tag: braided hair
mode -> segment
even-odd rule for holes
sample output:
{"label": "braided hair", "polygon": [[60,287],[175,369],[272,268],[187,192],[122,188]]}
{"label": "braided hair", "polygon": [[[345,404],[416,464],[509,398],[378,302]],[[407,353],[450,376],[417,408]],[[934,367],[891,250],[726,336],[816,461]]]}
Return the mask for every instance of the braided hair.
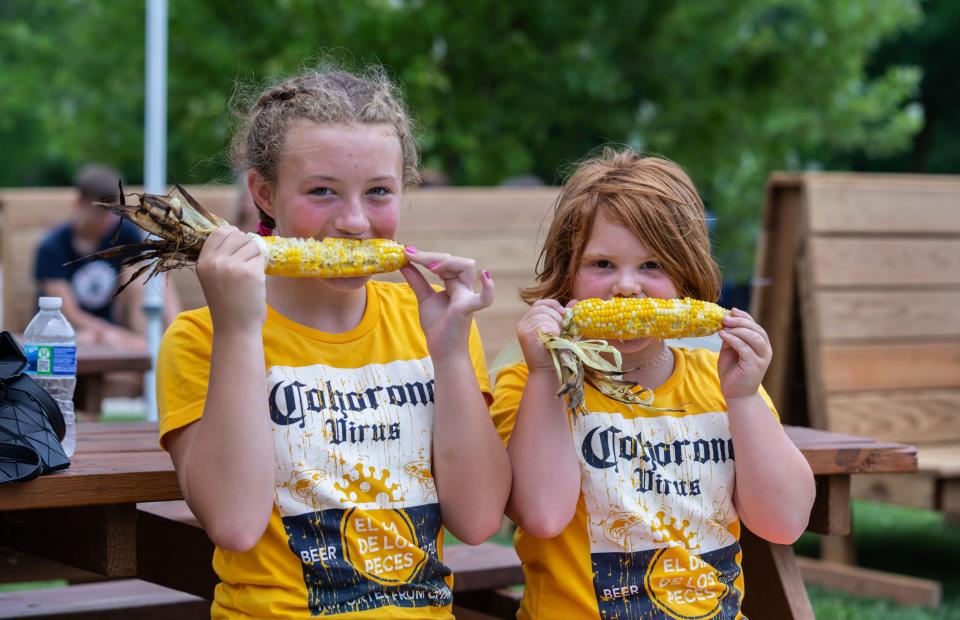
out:
{"label": "braided hair", "polygon": [[[301,120],[342,125],[351,124],[384,124],[392,126],[400,143],[403,163],[403,187],[411,187],[419,181],[419,155],[410,118],[399,89],[380,67],[374,66],[360,75],[339,69],[310,69],[285,79],[263,91],[247,108],[238,112],[242,122],[234,135],[231,147],[231,159],[237,171],[255,170],[268,182],[276,181],[278,167],[283,157],[287,130],[292,123]],[[275,229],[276,225],[271,217],[258,208],[262,232]]]}

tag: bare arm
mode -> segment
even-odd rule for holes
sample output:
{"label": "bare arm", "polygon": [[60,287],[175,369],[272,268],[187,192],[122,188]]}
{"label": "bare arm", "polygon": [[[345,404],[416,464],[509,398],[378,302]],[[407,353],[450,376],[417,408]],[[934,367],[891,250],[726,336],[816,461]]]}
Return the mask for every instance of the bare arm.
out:
{"label": "bare arm", "polygon": [[168,443],[184,497],[214,543],[221,548],[240,551],[250,549],[258,542],[267,526],[273,508],[274,490],[273,469],[274,449],[267,411],[266,373],[262,340],[262,326],[266,315],[263,260],[255,243],[233,227],[215,230],[203,247],[197,269],[211,312],[214,330],[208,390],[202,418],[170,437]]}
{"label": "bare arm", "polygon": [[551,538],[560,534],[573,518],[580,493],[580,472],[564,404],[556,395],[559,381],[551,359],[537,337],[538,332],[559,333],[563,307],[554,300],[542,300],[535,303],[519,323],[517,331],[529,372],[526,385],[518,407],[516,424],[507,448],[513,470],[513,483],[507,513],[524,530],[539,538]]}
{"label": "bare arm", "polygon": [[76,301],[69,283],[64,280],[44,280],[41,287],[43,295],[58,296],[63,299],[63,312],[77,332],[79,342],[87,344],[92,343],[101,343],[125,350],[146,350],[146,343],[143,335],[125,327],[111,323],[97,316],[83,310]]}
{"label": "bare arm", "polygon": [[459,539],[469,544],[479,544],[494,534],[500,527],[510,484],[510,465],[502,443],[491,421],[487,403],[479,389],[473,365],[469,355],[459,354],[435,362],[435,413],[433,429],[433,468],[444,524]]}
{"label": "bare arm", "polygon": [[734,444],[736,475],[734,500],[739,514],[744,523],[752,532],[765,539],[778,544],[792,544],[806,528],[815,495],[814,481],[810,467],[800,451],[789,439],[779,423],[759,394],[740,399],[727,399],[729,421]]}
{"label": "bare arm", "polygon": [[555,371],[551,368],[549,372],[539,371],[530,373],[517,414],[517,422],[507,448],[513,469],[513,484],[508,509],[511,519],[531,535],[542,538],[551,538],[560,534],[573,518],[580,493],[580,471],[563,403],[556,395],[559,384]]}
{"label": "bare arm", "polygon": [[747,313],[735,309],[732,315],[724,320],[724,329],[719,333],[723,343],[718,364],[721,387],[727,403],[729,423],[735,450],[736,483],[734,501],[741,519],[752,532],[774,543],[789,544],[795,541],[805,529],[815,497],[814,479],[808,462],[789,439],[759,393],[760,382],[770,362],[771,350],[766,334]]}
{"label": "bare arm", "polygon": [[62,312],[74,328],[78,330],[98,330],[110,326],[109,322],[82,309],[75,297],[69,281],[60,279],[48,279],[40,281],[40,288],[42,296],[54,296],[62,298]]}
{"label": "bare arm", "polygon": [[476,269],[472,260],[431,253],[418,253],[410,256],[411,261],[426,265],[443,280],[446,287],[445,291],[434,291],[415,266],[403,267],[403,274],[417,295],[420,306],[420,319],[434,365],[435,381],[435,410],[433,428],[433,472],[444,524],[457,538],[469,544],[480,544],[499,529],[510,488],[510,463],[489,414],[488,406],[480,390],[469,352],[469,334],[473,313],[492,304],[493,284],[487,273],[482,277],[480,293],[474,292]]}
{"label": "bare arm", "polygon": [[168,326],[184,308],[176,288],[169,279],[165,279],[164,314],[164,321]]}
{"label": "bare arm", "polygon": [[[122,304],[123,317],[121,322],[134,332],[145,337],[147,330],[147,318],[143,308],[145,295],[146,277],[142,277],[130,283],[116,299],[115,301]],[[132,268],[126,267],[121,274],[121,280],[127,283],[134,273]]]}

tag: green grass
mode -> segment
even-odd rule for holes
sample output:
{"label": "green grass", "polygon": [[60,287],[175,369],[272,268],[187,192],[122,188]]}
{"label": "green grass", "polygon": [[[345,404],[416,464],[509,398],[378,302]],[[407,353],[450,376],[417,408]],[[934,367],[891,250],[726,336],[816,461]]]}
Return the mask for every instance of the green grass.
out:
{"label": "green grass", "polygon": [[16,591],[50,588],[64,586],[69,583],[65,580],[48,580],[46,581],[25,582],[0,584],[0,593]]}
{"label": "green grass", "polygon": [[112,414],[109,416],[102,416],[99,421],[106,423],[142,422],[146,421],[145,415],[132,413],[130,414]]}
{"label": "green grass", "polygon": [[[941,513],[860,501],[855,501],[853,507],[853,525],[858,565],[867,568],[941,581],[943,588],[943,601],[939,609],[905,607],[884,601],[863,599],[813,587],[808,589],[816,617],[821,620],[960,620],[960,526],[945,523]],[[795,547],[798,554],[816,557],[818,553],[818,536],[804,535]]]}

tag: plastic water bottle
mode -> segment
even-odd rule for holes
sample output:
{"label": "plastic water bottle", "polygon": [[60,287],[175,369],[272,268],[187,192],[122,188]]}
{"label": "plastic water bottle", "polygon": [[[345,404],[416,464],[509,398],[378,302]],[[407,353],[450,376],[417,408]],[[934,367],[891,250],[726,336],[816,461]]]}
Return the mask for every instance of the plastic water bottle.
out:
{"label": "plastic water bottle", "polygon": [[72,456],[76,446],[76,431],[73,398],[76,382],[76,332],[61,311],[62,301],[61,297],[39,297],[39,311],[29,323],[24,333],[24,349],[28,362],[27,373],[55,399],[63,415],[66,431],[62,444],[67,456]]}

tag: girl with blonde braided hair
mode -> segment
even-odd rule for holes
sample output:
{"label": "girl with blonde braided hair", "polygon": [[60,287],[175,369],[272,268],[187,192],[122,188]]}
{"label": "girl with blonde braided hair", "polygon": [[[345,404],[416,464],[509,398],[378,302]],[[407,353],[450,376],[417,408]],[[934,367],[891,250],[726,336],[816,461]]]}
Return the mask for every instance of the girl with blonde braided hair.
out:
{"label": "girl with blonde braided hair", "polygon": [[[509,462],[489,417],[490,387],[473,314],[493,303],[493,280],[470,259],[405,247],[401,270],[405,284],[374,281],[368,276],[306,278],[265,275],[265,262],[259,241],[230,226],[219,225],[204,240],[195,268],[209,307],[181,314],[165,334],[157,366],[161,443],[171,454],[184,497],[217,547],[213,564],[220,578],[212,608],[212,617],[451,618],[452,578],[440,555],[443,526],[464,542],[478,544],[498,530],[509,489]],[[305,71],[264,91],[247,110],[231,151],[260,213],[262,233],[283,238],[369,240],[395,237],[403,191],[417,181],[418,156],[410,121],[396,89],[380,69],[358,74],[337,70]],[[439,276],[444,288],[431,287],[421,269]]]}

